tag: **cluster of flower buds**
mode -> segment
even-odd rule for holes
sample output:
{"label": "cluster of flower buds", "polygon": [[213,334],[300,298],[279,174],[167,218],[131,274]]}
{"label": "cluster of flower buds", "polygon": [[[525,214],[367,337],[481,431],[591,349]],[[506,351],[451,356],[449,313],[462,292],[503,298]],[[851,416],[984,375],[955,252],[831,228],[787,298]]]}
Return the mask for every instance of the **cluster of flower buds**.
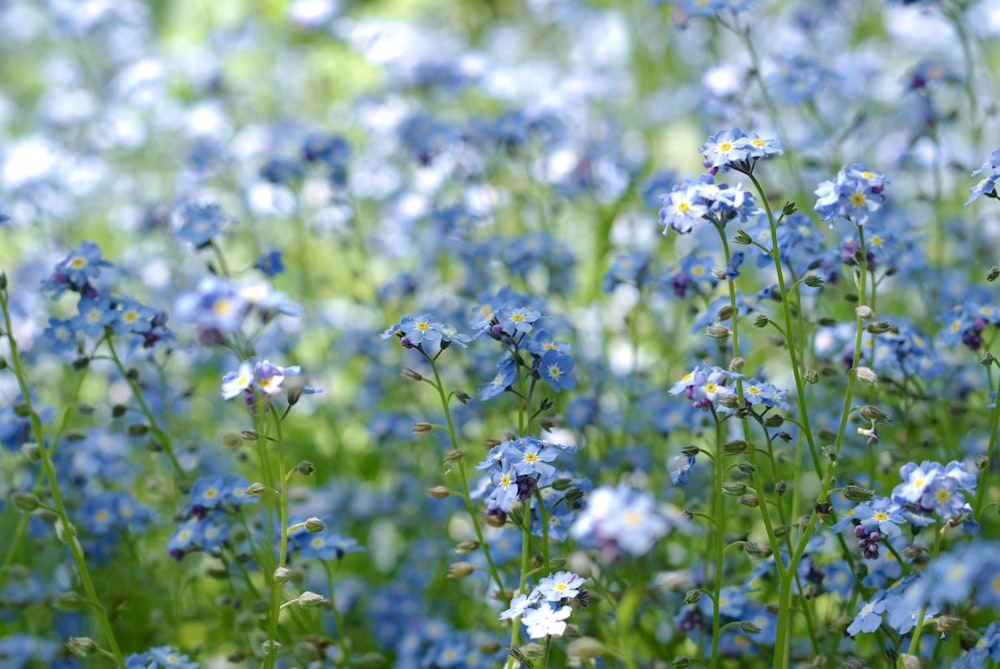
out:
{"label": "cluster of flower buds", "polygon": [[854,533],[858,540],[858,545],[862,550],[862,557],[871,560],[877,559],[879,554],[878,545],[882,538],[881,532],[875,531],[868,531],[864,528],[859,520],[855,519],[855,528]]}

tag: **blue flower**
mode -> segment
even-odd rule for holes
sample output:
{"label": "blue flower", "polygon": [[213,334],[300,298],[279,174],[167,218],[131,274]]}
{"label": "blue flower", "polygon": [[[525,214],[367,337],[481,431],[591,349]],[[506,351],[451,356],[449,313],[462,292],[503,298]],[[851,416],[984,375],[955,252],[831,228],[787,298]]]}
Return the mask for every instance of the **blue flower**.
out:
{"label": "blue flower", "polygon": [[113,309],[110,297],[104,295],[94,296],[82,295],[77,306],[78,314],[73,320],[77,331],[91,337],[96,337],[102,334],[105,326],[113,324],[118,316],[117,312]]}
{"label": "blue flower", "polygon": [[996,198],[996,182],[1000,175],[1000,148],[992,153],[990,159],[983,164],[980,168],[970,174],[974,176],[984,173],[987,173],[978,183],[969,189],[970,196],[964,205],[967,207],[974,201],[982,196],[992,197]]}
{"label": "blue flower", "polygon": [[689,479],[689,473],[696,461],[695,456],[676,456],[671,460],[672,464],[670,475],[671,479],[674,485],[683,485],[687,483]]}
{"label": "blue flower", "polygon": [[738,129],[728,129],[711,136],[699,150],[705,159],[703,164],[711,174],[732,168],[747,173],[752,171],[757,159],[776,155],[781,155],[782,151],[777,141],[760,139],[756,134],[747,135]]}
{"label": "blue flower", "polygon": [[76,352],[78,342],[77,338],[79,322],[75,319],[63,320],[51,317],[47,320],[49,324],[42,332],[42,341],[46,350],[53,354],[57,354]]}
{"label": "blue flower", "polygon": [[220,207],[215,204],[201,204],[189,203],[181,207],[178,213],[180,224],[175,234],[176,238],[191,242],[197,250],[208,246],[217,235],[221,234],[223,227],[228,220],[223,214]]}
{"label": "blue flower", "polygon": [[844,218],[860,226],[866,223],[870,214],[880,209],[885,201],[884,188],[889,182],[884,175],[869,170],[864,164],[858,163],[841,168],[834,180],[820,183],[814,192],[818,198],[814,208],[823,220],[828,220],[836,216]]}
{"label": "blue flower", "polygon": [[67,289],[84,294],[95,294],[94,290],[90,283],[100,275],[100,269],[104,267],[112,267],[111,263],[101,258],[101,250],[93,241],[83,240],[78,247],[65,258],[57,264],[52,275],[43,284],[43,288],[53,299],[57,298]]}
{"label": "blue flower", "polygon": [[285,271],[282,252],[277,250],[272,250],[261,255],[253,266],[269,278],[279,275]]}
{"label": "blue flower", "polygon": [[867,602],[862,607],[846,630],[849,635],[854,636],[860,632],[871,633],[878,629],[882,622],[882,614],[886,609],[885,596],[885,592],[880,590]]}
{"label": "blue flower", "polygon": [[516,362],[508,353],[496,366],[499,370],[494,378],[489,382],[480,388],[480,400],[485,401],[494,398],[503,392],[516,381]]}
{"label": "blue flower", "polygon": [[539,361],[539,373],[542,379],[549,384],[553,391],[558,392],[564,389],[571,389],[575,387],[575,380],[571,373],[574,366],[574,358],[568,354],[557,350],[549,350],[544,353]]}
{"label": "blue flower", "polygon": [[509,307],[502,307],[496,315],[501,330],[506,334],[512,337],[530,332],[534,328],[532,324],[540,318],[539,312],[526,307],[511,308]]}

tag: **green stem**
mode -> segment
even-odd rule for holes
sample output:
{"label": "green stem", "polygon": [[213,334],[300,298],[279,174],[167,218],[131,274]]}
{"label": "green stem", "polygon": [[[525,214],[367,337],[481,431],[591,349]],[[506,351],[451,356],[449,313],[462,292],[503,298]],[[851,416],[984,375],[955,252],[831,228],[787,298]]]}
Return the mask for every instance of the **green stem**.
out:
{"label": "green stem", "polygon": [[[919,644],[925,620],[927,606],[925,603],[920,609],[907,654],[919,657]],[[931,556],[932,561],[939,553],[943,533],[947,530],[947,526],[942,527],[942,522],[938,520],[935,527],[935,538],[934,545]],[[900,658],[899,663],[900,668],[906,666],[903,662],[903,658]]]}
{"label": "green stem", "polygon": [[[499,593],[504,593],[503,583],[496,566],[491,556],[490,550],[483,533],[480,520],[471,499],[465,467],[464,458],[460,457],[456,460],[461,484],[461,493],[473,526],[477,540],[482,550]],[[434,380],[432,384],[439,394],[446,421],[447,432],[453,451],[460,451],[447,396],[435,360],[425,355],[433,372]]]}
{"label": "green stem", "polygon": [[[777,669],[789,666],[791,621],[790,610],[792,594],[792,582],[798,564],[814,531],[818,518],[818,511],[814,508],[807,523],[802,529],[794,552],[790,557],[784,576],[780,579],[779,592],[779,604],[773,667]],[[862,318],[856,314],[856,329],[853,353],[853,365],[848,375],[847,388],[845,393],[840,424],[821,485],[818,502],[826,499],[832,486],[833,474],[845,434],[853,396],[857,369],[860,358],[862,333],[864,326]],[[859,282],[858,287],[859,303],[865,300],[867,276],[865,240],[862,227],[856,225],[859,239]]]}
{"label": "green stem", "polygon": [[[266,406],[273,420],[275,431],[275,448],[277,452],[277,458],[280,534],[278,556],[275,571],[283,567],[286,559],[288,542],[287,493],[287,483],[285,479],[285,472],[283,448],[283,439],[281,419],[274,405],[268,401]],[[277,581],[272,571],[271,578],[271,591],[270,614],[268,618],[268,645],[265,661],[265,667],[270,668],[275,665],[277,653],[277,637],[278,625],[282,601],[283,584]],[[268,546],[271,546],[271,536],[267,537]],[[265,439],[265,451],[268,443]]]}
{"label": "green stem", "polygon": [[722,448],[724,440],[721,421],[713,408],[712,413],[715,424],[716,440],[716,449],[714,461],[715,467],[715,475],[713,483],[713,517],[715,528],[714,554],[715,564],[715,572],[713,576],[712,595],[713,604],[712,645],[710,665],[711,669],[715,669],[718,665],[719,642],[720,632],[720,619],[719,602],[721,590],[725,543],[723,532],[724,523],[722,486],[724,473],[724,456]]}
{"label": "green stem", "polygon": [[784,326],[791,365],[796,387],[797,405],[799,416],[799,424],[809,446],[817,476],[822,477],[820,461],[810,426],[805,395],[805,386],[795,345],[792,337],[793,325],[790,307],[790,297],[786,287],[777,238],[777,225],[768,199],[760,183],[752,173],[747,173],[764,207],[769,223],[773,250],[771,254],[774,262],[782,306]]}
{"label": "green stem", "polygon": [[[335,593],[335,570],[328,560],[324,560],[323,564],[327,575],[330,606],[333,613],[337,630],[337,637],[336,642],[341,654],[341,657],[344,663],[349,663],[349,658],[346,643],[346,630],[344,626],[344,619],[336,604]],[[341,564],[338,559],[337,564],[338,568]]]}
{"label": "green stem", "polygon": [[104,339],[107,345],[111,358],[123,378],[129,386],[136,401],[149,423],[150,429],[157,438],[158,443],[167,455],[176,473],[181,480],[187,480],[187,474],[180,465],[173,452],[170,437],[161,429],[143,397],[136,378],[126,370],[113,345],[110,328],[106,328]]}
{"label": "green stem", "polygon": [[[767,506],[760,477],[760,469],[757,459],[756,449],[752,442],[749,421],[745,410],[746,404],[742,378],[737,378],[736,383],[738,409],[744,440],[747,444],[747,453],[748,459],[754,470],[751,476],[752,485],[760,503],[759,507],[772,553],[777,554],[780,549]],[[731,323],[733,359],[740,359],[739,315],[734,278],[728,278],[727,282],[732,312]],[[731,254],[723,226],[716,226],[723,246],[726,265],[731,264]],[[782,570],[781,561],[776,561],[780,577]],[[720,442],[717,458],[722,459]],[[721,476],[717,485],[721,487],[722,481]]]}
{"label": "green stem", "polygon": [[4,329],[9,343],[10,362],[27,410],[34,438],[37,442],[43,468],[50,487],[50,493],[57,516],[56,527],[57,537],[69,547],[82,586],[96,613],[97,618],[110,648],[110,652],[117,665],[122,669],[126,667],[124,658],[120,650],[106,611],[101,604],[88,569],[83,549],[76,537],[76,530],[69,519],[58,483],[49,448],[45,443],[41,421],[34,408],[13,330],[9,310],[9,296],[6,284],[7,280],[5,275],[0,275],[0,307],[3,313]]}
{"label": "green stem", "polygon": [[1000,428],[1000,384],[998,384],[991,420],[990,435],[987,451],[985,467],[981,471],[980,479],[978,482],[974,506],[973,517],[978,520],[980,517],[985,499],[986,481],[987,476],[990,471],[993,461],[998,434],[998,428]]}

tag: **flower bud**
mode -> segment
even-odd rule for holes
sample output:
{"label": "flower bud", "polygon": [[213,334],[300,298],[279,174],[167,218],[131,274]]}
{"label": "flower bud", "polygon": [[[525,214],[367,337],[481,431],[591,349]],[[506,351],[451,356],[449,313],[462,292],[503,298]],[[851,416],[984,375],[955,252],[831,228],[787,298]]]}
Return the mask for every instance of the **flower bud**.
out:
{"label": "flower bud", "polygon": [[728,338],[730,334],[729,328],[716,324],[706,326],[706,335],[711,338],[720,340]]}
{"label": "flower bud", "polygon": [[741,482],[722,482],[722,493],[730,495],[740,495],[745,494],[748,488],[746,484]]}
{"label": "flower bud", "polygon": [[430,423],[421,421],[414,424],[411,430],[413,435],[420,435],[428,433],[433,429],[433,425]]}
{"label": "flower bud", "polygon": [[743,545],[744,550],[749,557],[754,558],[761,559],[769,557],[772,553],[771,549],[767,546],[763,546],[756,542],[748,539]]}
{"label": "flower bud", "polygon": [[781,427],[783,424],[785,419],[779,414],[773,414],[768,416],[764,420],[764,424],[766,427],[773,428]]}
{"label": "flower bud", "polygon": [[854,369],[856,378],[860,381],[871,384],[877,383],[878,378],[876,373],[870,367],[864,366],[859,366]]}
{"label": "flower bud", "polygon": [[479,542],[475,540],[468,540],[459,543],[456,547],[456,552],[462,554],[469,553],[475,551],[479,546]]}
{"label": "flower bud", "polygon": [[11,495],[11,500],[18,509],[24,512],[29,513],[33,512],[40,506],[40,502],[36,496],[32,493],[16,492]]}
{"label": "flower bud", "polygon": [[810,274],[805,277],[804,282],[807,286],[815,288],[822,287],[827,282],[818,275]]}
{"label": "flower bud", "polygon": [[893,325],[886,321],[877,321],[869,324],[866,328],[867,331],[872,334],[879,334],[887,332],[893,329]]}
{"label": "flower bud", "polygon": [[95,654],[98,650],[98,645],[94,640],[88,637],[81,637],[71,636],[65,645],[71,654],[77,657],[86,658]]}
{"label": "flower bud", "polygon": [[21,452],[25,457],[27,459],[32,462],[37,462],[41,457],[41,452],[37,443],[33,442],[25,442],[20,448]]}
{"label": "flower bud", "polygon": [[752,322],[753,327],[758,328],[762,328],[766,327],[770,323],[770,319],[766,315],[762,314],[757,314],[754,318]]}
{"label": "flower bud", "polygon": [[74,591],[67,591],[57,595],[53,603],[54,608],[60,611],[72,612],[80,610],[86,601],[82,595]]}
{"label": "flower bud", "polygon": [[695,604],[699,602],[702,597],[702,591],[695,589],[687,591],[684,600],[684,604]]}
{"label": "flower bud", "polygon": [[315,466],[309,461],[301,461],[296,467],[297,472],[305,476],[312,476],[315,472]]}
{"label": "flower bud", "polygon": [[573,640],[567,645],[566,650],[569,656],[585,659],[592,659],[600,656],[603,650],[603,643],[592,637],[585,636]]}
{"label": "flower bud", "polygon": [[438,500],[447,498],[450,494],[450,490],[444,486],[436,486],[427,489],[427,495],[433,499],[438,499]]}
{"label": "flower bud", "polygon": [[711,270],[711,276],[715,279],[719,281],[723,281],[727,279],[727,275],[725,269],[721,267],[715,266]]}
{"label": "flower bud", "polygon": [[717,310],[716,319],[721,322],[729,319],[733,315],[734,311],[731,305],[724,305]]}
{"label": "flower bud", "polygon": [[875,498],[875,492],[871,490],[858,486],[852,485],[844,486],[842,493],[846,499],[854,502],[869,501]]}
{"label": "flower bud", "polygon": [[306,591],[299,595],[296,601],[303,608],[313,608],[325,605],[328,600],[321,595],[308,591]]}
{"label": "flower bud", "polygon": [[305,521],[304,525],[307,532],[312,533],[319,533],[326,529],[325,523],[320,519],[316,517],[310,517]]}
{"label": "flower bud", "polygon": [[276,583],[283,584],[289,580],[291,576],[291,571],[287,568],[283,567],[279,567],[274,570],[273,574],[273,578]]}
{"label": "flower bud", "polygon": [[449,464],[457,463],[459,461],[463,458],[463,452],[459,450],[451,450],[444,458],[444,463]]}
{"label": "flower bud", "polygon": [[1000,275],[1000,267],[996,266],[992,266],[989,271],[986,278],[988,282],[992,282],[996,280]]}
{"label": "flower bud", "polygon": [[742,440],[733,440],[722,445],[722,452],[727,455],[737,455],[746,452],[747,448],[747,442]]}
{"label": "flower bud", "polygon": [[403,377],[413,381],[418,382],[423,380],[423,376],[418,372],[410,368],[405,368],[402,374]]}
{"label": "flower bud", "polygon": [[860,408],[859,412],[864,419],[882,423],[891,423],[891,415],[888,413],[874,406],[869,405],[865,405]]}
{"label": "flower bud", "polygon": [[470,562],[461,561],[449,565],[449,569],[448,578],[465,578],[474,572],[474,567]]}
{"label": "flower bud", "polygon": [[750,507],[755,508],[759,506],[759,500],[756,494],[750,494],[743,495],[739,499],[739,504]]}
{"label": "flower bud", "polygon": [[247,487],[245,491],[246,495],[250,497],[259,497],[265,492],[266,488],[262,483],[258,482],[254,482]]}
{"label": "flower bud", "polygon": [[738,229],[735,236],[733,240],[735,244],[742,245],[748,245],[752,243],[752,239],[747,232],[741,229]]}

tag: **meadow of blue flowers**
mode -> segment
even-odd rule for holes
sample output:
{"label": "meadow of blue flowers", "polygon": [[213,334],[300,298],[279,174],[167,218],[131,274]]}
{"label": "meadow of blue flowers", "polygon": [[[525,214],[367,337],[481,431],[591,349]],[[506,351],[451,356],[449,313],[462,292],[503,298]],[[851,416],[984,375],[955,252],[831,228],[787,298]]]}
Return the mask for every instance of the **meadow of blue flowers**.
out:
{"label": "meadow of blue flowers", "polygon": [[1000,357],[1000,201],[1000,7],[992,0],[678,0],[455,0],[0,0],[0,667],[359,668],[1000,667]]}

